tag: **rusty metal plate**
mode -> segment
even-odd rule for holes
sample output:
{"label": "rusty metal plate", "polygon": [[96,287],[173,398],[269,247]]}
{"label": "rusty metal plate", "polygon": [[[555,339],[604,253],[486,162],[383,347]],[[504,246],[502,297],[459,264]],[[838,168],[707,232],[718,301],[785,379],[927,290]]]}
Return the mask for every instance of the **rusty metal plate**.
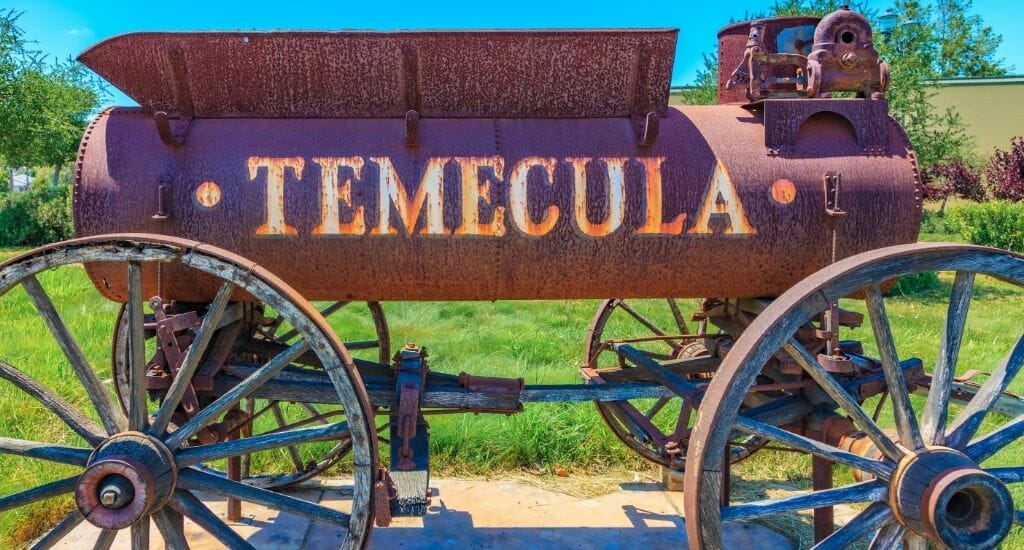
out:
{"label": "rusty metal plate", "polygon": [[[921,202],[912,152],[898,127],[887,118],[887,151],[866,157],[849,122],[828,116],[811,116],[795,136],[792,156],[772,156],[766,151],[764,114],[726,105],[669,109],[651,146],[641,148],[629,119],[423,119],[416,145],[406,143],[404,119],[195,119],[180,149],[162,143],[152,116],[139,110],[117,110],[101,115],[86,137],[79,163],[74,205],[77,233],[150,232],[199,239],[248,257],[282,277],[308,299],[409,300],[549,299],[619,297],[773,297],[832,260],[833,229],[838,228],[836,257],[916,240]],[[161,277],[165,299],[208,299],[216,289],[205,289],[186,274],[165,271]],[[841,221],[826,210],[824,175],[842,173]],[[123,270],[89,269],[99,287],[115,298],[123,289]]]}
{"label": "rusty metal plate", "polygon": [[426,117],[538,117],[542,118],[625,117],[666,110],[677,34],[673,29],[631,30],[564,30],[392,32],[264,32],[132,33],[105,40],[82,53],[78,59],[148,110],[198,117],[402,117],[411,109]]}

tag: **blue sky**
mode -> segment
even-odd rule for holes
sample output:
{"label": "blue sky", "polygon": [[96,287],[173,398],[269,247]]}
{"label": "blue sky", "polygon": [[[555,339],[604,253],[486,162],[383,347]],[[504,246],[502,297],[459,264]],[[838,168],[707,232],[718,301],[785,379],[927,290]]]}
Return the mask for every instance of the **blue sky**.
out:
{"label": "blue sky", "polygon": [[[631,2],[614,2],[599,0],[545,0],[417,2],[378,1],[370,2],[291,0],[276,2],[157,1],[133,2],[102,0],[17,0],[3,4],[25,13],[19,21],[28,38],[37,41],[36,48],[60,59],[76,55],[93,43],[121,33],[149,30],[391,29],[575,27],[673,27],[681,29],[673,80],[674,84],[690,83],[701,62],[700,53],[714,48],[716,31],[732,18],[741,19],[746,11],[757,13],[773,3],[769,0],[687,2],[683,0],[639,0]],[[974,9],[1005,39],[998,53],[1020,73],[1024,73],[1024,37],[1015,26],[1024,20],[1024,3],[1019,0],[974,0]],[[882,11],[891,5],[890,0],[870,0],[869,7]],[[122,105],[130,100],[116,93],[108,101]]]}

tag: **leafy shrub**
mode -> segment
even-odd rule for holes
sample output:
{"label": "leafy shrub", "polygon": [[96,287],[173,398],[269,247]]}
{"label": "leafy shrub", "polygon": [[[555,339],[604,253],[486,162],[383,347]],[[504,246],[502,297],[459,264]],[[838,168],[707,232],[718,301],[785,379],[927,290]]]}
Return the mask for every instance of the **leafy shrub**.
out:
{"label": "leafy shrub", "polygon": [[943,208],[949,196],[957,196],[971,201],[980,202],[986,198],[986,191],[982,181],[980,173],[960,160],[955,160],[950,162],[938,164],[927,168],[922,171],[922,178],[924,185],[924,200],[929,201],[943,200]]}
{"label": "leafy shrub", "polygon": [[1016,202],[1024,200],[1024,136],[1016,136],[1011,142],[1009,150],[995,150],[986,167],[986,178],[992,190],[993,196],[999,199]]}
{"label": "leafy shrub", "polygon": [[946,224],[945,214],[928,210],[923,210],[922,214],[920,230],[921,233],[929,233],[938,234],[949,233],[950,231]]}
{"label": "leafy shrub", "polygon": [[966,240],[974,244],[996,247],[1024,253],[1024,202],[993,201],[974,205],[966,205],[952,209],[947,215],[946,222],[949,227],[958,233]]}
{"label": "leafy shrub", "polygon": [[937,273],[933,272],[921,272],[904,276],[897,280],[885,293],[886,296],[912,296],[926,293],[940,287],[940,280]]}
{"label": "leafy shrub", "polygon": [[36,246],[69,238],[73,235],[73,224],[71,210],[71,197],[70,186],[61,186],[51,188],[45,184],[33,188],[27,192],[0,194],[0,246]]}

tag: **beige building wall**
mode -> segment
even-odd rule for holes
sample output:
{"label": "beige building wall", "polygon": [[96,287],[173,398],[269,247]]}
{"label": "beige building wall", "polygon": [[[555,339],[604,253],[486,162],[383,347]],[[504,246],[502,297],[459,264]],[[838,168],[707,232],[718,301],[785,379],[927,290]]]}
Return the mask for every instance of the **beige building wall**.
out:
{"label": "beige building wall", "polygon": [[939,81],[940,86],[932,100],[934,105],[941,108],[954,107],[966,124],[969,133],[974,139],[976,151],[985,158],[991,155],[994,148],[1006,149],[1014,136],[1024,135],[1024,76],[1013,77],[952,79]]}

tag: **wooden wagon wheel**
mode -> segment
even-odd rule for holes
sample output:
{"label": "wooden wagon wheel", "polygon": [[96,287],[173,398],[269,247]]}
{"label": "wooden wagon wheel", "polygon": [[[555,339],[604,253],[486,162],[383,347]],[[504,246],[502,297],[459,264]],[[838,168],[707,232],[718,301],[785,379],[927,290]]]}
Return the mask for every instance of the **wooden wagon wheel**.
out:
{"label": "wooden wagon wheel", "polygon": [[[991,365],[991,375],[960,411],[950,405],[951,390],[958,363],[960,347],[976,275],[986,275],[1024,287],[1024,257],[1003,251],[962,245],[916,244],[880,249],[843,260],[807,278],[780,297],[758,317],[736,343],[708,389],[696,423],[685,476],[685,519],[691,548],[722,548],[722,521],[752,519],[836,505],[847,505],[861,510],[816,547],[842,549],[857,541],[870,538],[872,548],[893,548],[903,539],[910,548],[924,548],[930,542],[955,548],[993,548],[1003,540],[1014,522],[1024,522],[1020,501],[1015,508],[1007,485],[1024,481],[1024,455],[1019,447],[1024,430],[1024,415],[1012,419],[992,412],[1024,364],[1024,335],[1019,339],[1001,365]],[[855,395],[846,389],[843,378],[833,376],[793,338],[800,326],[832,303],[852,295],[866,296],[866,306],[879,352],[877,362],[883,371],[897,435],[884,431]],[[724,446],[734,431],[762,435],[774,442],[822,458],[853,471],[856,483],[784,498],[720,506],[721,458]],[[915,409],[888,321],[880,285],[903,275],[926,272],[955,272],[944,331],[934,339],[938,355],[925,403]],[[831,399],[829,416],[851,425],[866,445],[835,444],[783,429],[771,421],[737,410],[738,400],[754,380],[764,362],[779,353],[791,356]],[[983,422],[997,427],[982,434],[979,430]]]}
{"label": "wooden wagon wheel", "polygon": [[[704,357],[710,354],[702,338],[691,334],[684,317],[684,310],[676,299],[669,298],[662,300],[636,300],[612,299],[603,301],[594,315],[585,343],[586,365],[605,381],[642,378],[642,371],[622,359],[612,348],[612,342],[628,342],[657,361]],[[656,399],[638,399],[618,401],[595,401],[599,414],[618,439],[647,460],[672,469],[684,469],[686,444],[695,410],[679,397],[663,397]],[[731,461],[736,462],[749,456],[764,443],[760,438],[745,435],[734,440],[730,448]],[[706,372],[688,375],[687,379],[705,382],[712,377],[714,367],[709,367]]]}
{"label": "wooden wagon wheel", "polygon": [[[372,490],[377,453],[368,397],[348,353],[318,312],[283,282],[256,265],[230,253],[192,241],[154,235],[116,235],[85,238],[47,246],[0,265],[0,296],[19,284],[27,292],[64,355],[83,391],[63,397],[36,381],[27,373],[47,366],[32,365],[27,370],[0,360],[0,376],[54,413],[76,435],[79,445],[0,437],[0,453],[56,462],[83,469],[75,475],[0,498],[0,512],[61,495],[72,494],[77,507],[36,543],[40,547],[51,547],[84,520],[101,528],[96,547],[109,547],[118,530],[130,528],[134,548],[148,548],[150,518],[154,521],[169,548],[187,548],[181,516],[187,517],[229,548],[252,548],[246,541],[196,497],[195,491],[266,506],[338,529],[344,548],[362,547],[372,523]],[[129,332],[130,389],[127,414],[122,412],[86,357],[37,275],[43,271],[94,262],[124,266]],[[169,420],[186,392],[189,380],[231,299],[250,296],[281,313],[297,331],[300,339],[253,371],[182,425],[168,432]],[[211,461],[320,440],[337,439],[342,432],[351,435],[354,472],[352,504],[345,512],[208,474],[195,466]],[[218,424],[243,398],[258,390],[302,354],[312,352],[327,371],[345,413],[345,420],[243,439],[198,445],[193,436]],[[154,294],[158,265],[174,265],[217,290],[181,369],[159,403],[149,401],[145,385],[144,288]],[[81,410],[74,402],[91,402],[94,413]]]}
{"label": "wooden wagon wheel", "polygon": [[[284,489],[316,477],[337,463],[351,451],[351,438],[344,432],[333,446],[320,442],[243,455],[239,458],[238,475],[243,483],[272,490]],[[337,405],[281,402],[255,398],[244,398],[238,407],[247,414],[247,423],[235,430],[238,436],[248,437],[316,424],[328,425],[331,418],[344,416],[344,409]],[[372,335],[356,329],[347,330],[345,346],[354,359],[361,358],[387,364],[390,359],[390,335],[384,311],[379,302],[353,303],[345,301],[329,303],[318,311],[326,319],[343,312],[359,317],[368,316],[372,329]],[[249,304],[242,330],[236,330],[238,343],[231,356],[243,356],[251,362],[264,363],[271,358],[262,350],[269,345],[286,346],[298,338],[297,332],[277,312],[269,311],[261,304]],[[128,338],[126,308],[122,304],[115,327],[112,367],[122,409],[126,412],[130,383],[128,374],[127,345]],[[287,464],[290,468],[275,467],[273,472],[263,471],[257,463]],[[176,307],[180,310],[195,308],[205,311],[209,304],[183,304]],[[213,465],[206,465],[207,471],[221,475],[227,474]],[[154,329],[146,329],[146,341],[156,337]],[[153,314],[146,316],[146,324],[154,324]],[[312,365],[306,370],[319,371],[320,365]]]}

